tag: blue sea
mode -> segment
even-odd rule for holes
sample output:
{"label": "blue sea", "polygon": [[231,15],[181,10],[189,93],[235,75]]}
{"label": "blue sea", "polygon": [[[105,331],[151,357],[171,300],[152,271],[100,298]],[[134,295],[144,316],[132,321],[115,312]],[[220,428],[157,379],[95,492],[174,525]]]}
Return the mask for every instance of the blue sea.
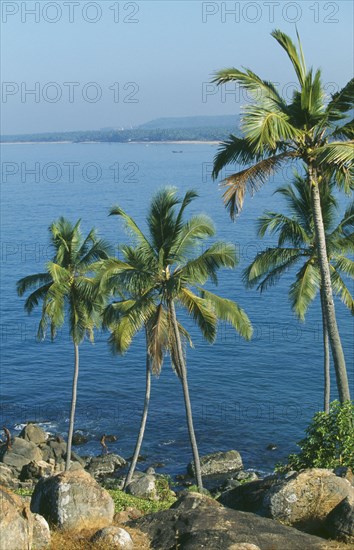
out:
{"label": "blue sea", "polygon": [[[288,273],[278,284],[261,295],[255,290],[246,290],[241,279],[241,272],[259,250],[273,242],[268,238],[261,240],[256,235],[256,219],[265,210],[285,210],[281,197],[273,194],[277,186],[291,180],[291,168],[276,176],[254,197],[247,196],[242,214],[234,224],[223,207],[220,188],[210,177],[216,146],[212,144],[133,144],[10,144],[2,146],[1,237],[1,423],[17,434],[23,423],[30,420],[39,422],[48,432],[66,434],[68,424],[74,356],[72,344],[64,326],[53,343],[49,339],[38,343],[36,336],[40,310],[28,317],[23,308],[24,299],[17,297],[15,286],[18,278],[42,271],[50,256],[48,241],[48,225],[57,218],[64,215],[74,221],[81,217],[84,234],[94,225],[99,234],[116,245],[130,239],[117,217],[108,217],[108,210],[115,204],[121,205],[144,227],[144,218],[150,199],[155,191],[165,185],[177,186],[181,193],[193,187],[200,195],[189,208],[189,214],[208,213],[216,223],[216,238],[233,242],[240,258],[238,269],[221,271],[217,293],[238,302],[247,312],[254,326],[254,336],[252,342],[245,342],[227,326],[221,325],[214,346],[207,345],[181,311],[181,319],[191,331],[195,348],[187,350],[188,377],[197,438],[201,455],[218,450],[237,449],[242,455],[245,467],[267,472],[294,450],[311,416],[322,407],[323,372],[321,315],[318,300],[310,307],[305,323],[299,323],[290,310],[288,289],[294,277],[294,271]],[[76,428],[89,436],[89,443],[75,449],[82,454],[100,454],[99,438],[103,433],[117,435],[117,442],[109,444],[109,449],[125,457],[132,456],[143,403],[145,376],[145,345],[143,335],[139,335],[125,356],[113,356],[107,344],[107,334],[99,331],[94,345],[86,341],[81,345]],[[191,458],[181,385],[167,357],[161,375],[153,380],[150,412],[142,453],[147,458],[140,468],[157,462],[165,464],[158,471],[171,474],[183,473]],[[337,315],[348,367],[352,391],[354,394],[354,321],[341,302],[336,300]],[[347,199],[340,197],[341,212]],[[266,449],[270,443],[278,447],[272,451]],[[333,379],[332,398],[337,397]]]}

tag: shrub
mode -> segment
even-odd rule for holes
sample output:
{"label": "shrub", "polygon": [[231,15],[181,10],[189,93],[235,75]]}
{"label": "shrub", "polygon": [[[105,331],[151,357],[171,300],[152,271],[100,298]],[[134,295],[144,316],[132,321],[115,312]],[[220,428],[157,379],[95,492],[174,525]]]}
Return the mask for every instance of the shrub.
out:
{"label": "shrub", "polygon": [[296,454],[289,455],[286,465],[277,464],[276,471],[281,472],[286,472],[292,470],[298,471],[302,469],[315,467],[320,468],[334,468],[342,466],[350,467],[354,471],[354,402],[348,401],[342,405],[337,401],[331,402],[330,413],[320,412],[315,414],[312,421],[306,430],[306,437],[299,442],[300,452]]}

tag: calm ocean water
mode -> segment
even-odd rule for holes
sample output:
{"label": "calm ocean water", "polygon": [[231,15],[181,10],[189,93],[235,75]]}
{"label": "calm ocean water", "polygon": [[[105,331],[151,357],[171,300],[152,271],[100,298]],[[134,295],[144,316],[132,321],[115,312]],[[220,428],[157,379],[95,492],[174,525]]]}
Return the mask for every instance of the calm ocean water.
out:
{"label": "calm ocean water", "polygon": [[[220,326],[217,342],[212,346],[203,342],[196,329],[188,321],[196,348],[187,352],[190,390],[198,443],[202,454],[218,450],[237,449],[243,456],[245,467],[269,471],[275,463],[294,450],[310,417],[322,405],[322,355],[321,320],[318,300],[311,308],[305,323],[300,324],[291,313],[286,293],[295,273],[288,273],[277,286],[260,295],[254,290],[246,291],[241,280],[241,270],[269,240],[260,241],[256,236],[255,219],[266,209],[284,209],[281,198],[272,194],[277,185],[289,180],[291,169],[277,176],[253,198],[247,197],[244,210],[237,222],[231,223],[223,207],[218,186],[209,178],[216,146],[208,144],[18,144],[2,146],[1,321],[1,423],[13,430],[28,419],[43,422],[48,431],[66,433],[73,366],[73,349],[65,327],[54,342],[36,342],[39,311],[28,318],[23,309],[23,300],[16,296],[15,283],[20,277],[41,271],[49,256],[47,227],[61,214],[75,221],[81,217],[84,233],[94,226],[114,244],[128,239],[117,218],[109,218],[106,213],[113,204],[119,203],[142,224],[148,203],[155,190],[167,184],[177,186],[182,192],[194,187],[201,195],[190,207],[189,213],[205,212],[214,219],[218,238],[234,242],[240,257],[240,265],[236,271],[222,271],[218,291],[223,296],[234,299],[246,310],[254,326],[254,339],[245,343],[227,326]],[[109,449],[126,457],[132,455],[143,402],[145,357],[143,336],[138,337],[125,357],[112,357],[106,342],[107,334],[98,333],[95,345],[85,342],[81,347],[81,366],[79,382],[76,428],[88,433],[91,440],[78,451],[92,455],[100,452],[99,437],[103,433],[118,435],[118,442],[110,444]],[[181,385],[166,360],[161,377],[153,380],[151,407],[142,453],[148,457],[143,466],[162,461],[166,466],[159,471],[181,473],[191,458],[186,426]],[[337,300],[337,315],[347,360],[352,390],[354,394],[354,322],[348,311]],[[277,445],[277,450],[271,452],[265,448],[271,443]]]}

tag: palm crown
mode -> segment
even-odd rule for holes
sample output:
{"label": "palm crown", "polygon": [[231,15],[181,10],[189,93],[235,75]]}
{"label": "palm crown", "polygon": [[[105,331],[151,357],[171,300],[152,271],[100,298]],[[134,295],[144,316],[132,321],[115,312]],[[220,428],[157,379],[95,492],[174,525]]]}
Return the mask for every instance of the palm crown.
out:
{"label": "palm crown", "polygon": [[[268,248],[258,254],[250,265],[244,272],[244,280],[248,286],[255,286],[262,291],[271,285],[276,284],[281,275],[300,262],[304,263],[296,275],[296,279],[290,289],[290,297],[293,310],[302,321],[304,319],[307,309],[314,299],[321,285],[321,277],[315,238],[315,233],[310,192],[300,176],[297,176],[292,186],[286,186],[275,191],[285,197],[290,216],[279,213],[266,211],[258,220],[258,233],[261,238],[267,233],[278,236],[277,246]],[[339,224],[335,225],[338,204],[332,193],[333,184],[321,185],[321,200],[322,212],[326,234],[327,251],[330,264],[332,285],[334,290],[354,315],[354,301],[345,282],[345,275],[354,278],[354,262],[346,256],[354,252],[354,201],[348,206]]]}
{"label": "palm crown", "polygon": [[118,289],[125,288],[137,298],[123,300],[111,304],[105,311],[105,324],[112,324],[118,319],[126,318],[126,325],[120,323],[111,335],[111,343],[120,349],[128,347],[133,334],[144,325],[148,324],[157,332],[168,332],[168,318],[167,305],[170,300],[176,300],[193,318],[207,341],[214,342],[216,335],[218,319],[229,322],[246,338],[250,338],[252,332],[250,323],[246,314],[236,303],[219,297],[212,293],[201,288],[208,279],[217,284],[217,271],[223,267],[234,268],[237,262],[233,245],[222,242],[214,243],[198,256],[194,256],[196,245],[214,234],[214,228],[210,219],[204,215],[194,216],[187,221],[183,219],[184,210],[197,194],[188,191],[182,201],[177,197],[175,189],[164,189],[154,197],[147,218],[148,236],[144,235],[132,218],[119,207],[113,207],[111,214],[121,216],[136,238],[136,247],[122,246],[125,262],[113,259],[110,272],[106,270],[105,278],[110,277],[110,287]]}
{"label": "palm crown", "polygon": [[28,291],[34,289],[27,298],[24,305],[25,309],[29,314],[42,300],[42,317],[39,324],[38,337],[44,339],[48,325],[50,326],[51,337],[55,338],[56,330],[64,324],[66,309],[68,312],[68,318],[70,334],[74,342],[79,344],[87,334],[92,340],[94,327],[98,320],[97,314],[99,303],[99,294],[94,299],[93,286],[93,279],[88,276],[94,269],[95,262],[100,259],[108,258],[111,248],[104,240],[98,239],[93,228],[83,240],[80,228],[80,220],[74,225],[62,217],[52,224],[49,229],[53,254],[53,260],[47,263],[47,271],[20,279],[17,284],[17,292],[21,296]]}
{"label": "palm crown", "polygon": [[245,88],[254,100],[251,104],[245,107],[242,122],[243,137],[239,138],[232,135],[221,146],[215,158],[213,174],[215,179],[227,164],[238,163],[247,167],[225,179],[223,183],[227,187],[223,197],[232,218],[242,209],[246,189],[253,193],[263,185],[271,174],[289,160],[302,159],[306,164],[312,163],[319,169],[334,172],[337,182],[348,191],[352,185],[352,165],[354,154],[354,129],[353,120],[348,121],[348,117],[353,106],[354,78],[327,102],[320,70],[307,69],[300,41],[297,49],[288,36],[277,29],[272,35],[286,52],[294,68],[299,85],[299,91],[294,91],[291,103],[286,101],[271,82],[264,80],[248,69],[242,71],[234,68],[225,69],[218,72],[214,81],[220,84],[235,81]]}

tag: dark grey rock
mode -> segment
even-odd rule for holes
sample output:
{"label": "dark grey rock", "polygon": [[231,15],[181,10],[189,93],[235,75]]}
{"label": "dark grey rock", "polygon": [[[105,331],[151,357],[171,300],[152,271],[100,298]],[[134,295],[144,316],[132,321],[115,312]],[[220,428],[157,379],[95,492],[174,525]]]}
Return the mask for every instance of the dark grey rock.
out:
{"label": "dark grey rock", "polygon": [[[324,540],[301,532],[293,528],[284,526],[275,521],[252,514],[232,510],[218,505],[200,504],[195,507],[190,507],[190,503],[185,505],[181,501],[168,510],[153,514],[128,522],[128,526],[139,529],[149,536],[152,548],[156,550],[173,550],[177,547],[181,550],[216,550],[232,549],[234,544],[245,543],[253,544],[264,550],[283,550],[287,548],[293,550],[325,550]],[[189,501],[191,497],[182,497]]]}
{"label": "dark grey rock", "polygon": [[72,438],[72,445],[75,446],[86,444],[88,442],[88,438],[85,434],[80,431],[75,431]]}
{"label": "dark grey rock", "polygon": [[99,479],[102,477],[109,476],[117,470],[125,466],[126,462],[123,458],[118,455],[111,453],[103,455],[92,457],[89,463],[84,467],[91,475],[97,479]]}
{"label": "dark grey rock", "polygon": [[[201,469],[202,475],[210,475],[221,474],[241,470],[243,467],[242,459],[240,453],[234,450],[223,452],[216,452],[200,457]],[[194,462],[189,463],[187,468],[188,472],[191,476],[195,476]]]}
{"label": "dark grey rock", "polygon": [[33,443],[20,438],[14,437],[10,448],[8,450],[5,445],[0,448],[0,460],[5,464],[12,467],[19,473],[20,473],[24,465],[25,465],[32,461],[38,461],[42,460],[42,454],[37,446]]}
{"label": "dark grey rock", "polygon": [[349,543],[354,543],[354,497],[351,495],[342,500],[328,515],[325,521],[325,528],[330,537],[336,539]]}
{"label": "dark grey rock", "polygon": [[25,440],[33,443],[37,445],[44,443],[48,438],[47,434],[38,426],[36,424],[28,423],[23,429],[19,435],[19,437]]}

